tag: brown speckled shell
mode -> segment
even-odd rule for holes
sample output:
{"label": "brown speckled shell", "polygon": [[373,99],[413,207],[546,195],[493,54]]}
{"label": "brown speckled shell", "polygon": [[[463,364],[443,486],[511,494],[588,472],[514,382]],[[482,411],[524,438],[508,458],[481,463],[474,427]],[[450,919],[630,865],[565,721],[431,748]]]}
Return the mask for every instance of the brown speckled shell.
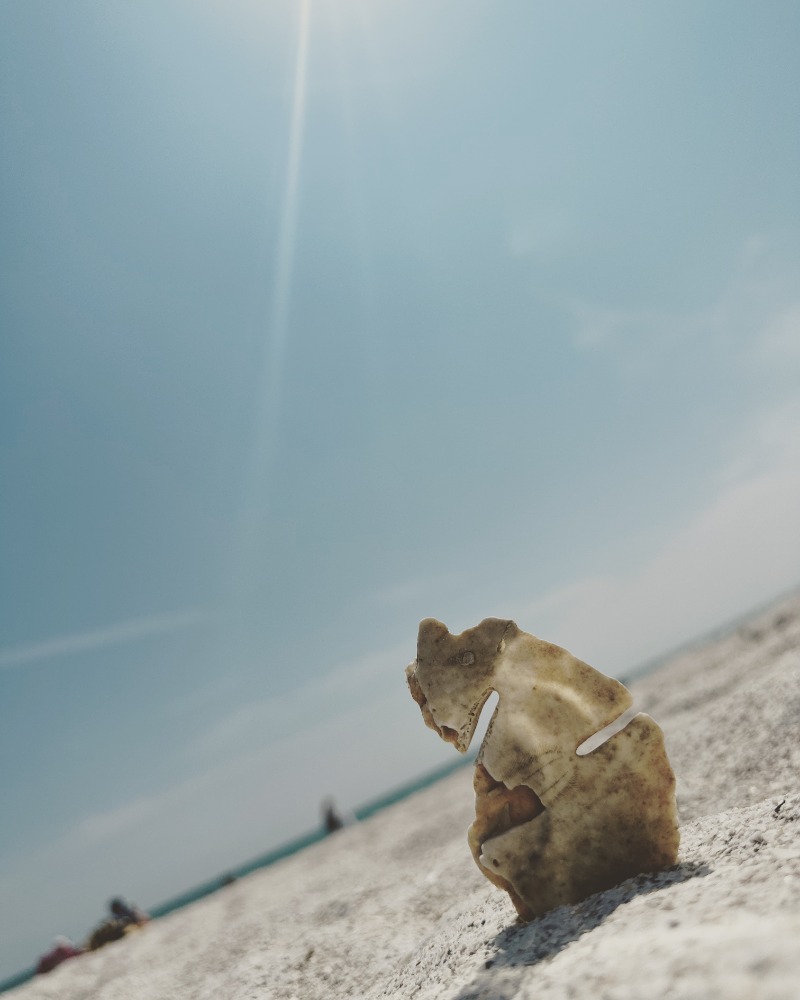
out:
{"label": "brown speckled shell", "polygon": [[520,631],[512,621],[491,618],[455,637],[439,622],[428,618],[420,624],[417,660],[407,668],[408,683],[428,725],[464,753],[470,744],[481,709],[493,689],[500,697],[478,757],[475,776],[476,816],[468,837],[474,859],[488,879],[508,892],[522,919],[531,919],[556,906],[577,901],[641,872],[654,871],[676,863],[679,839],[675,798],[675,779],[666,754],[662,731],[652,719],[641,713],[597,749],[581,757],[575,751],[585,740],[617,719],[632,703],[626,687],[592,668],[563,649]]}

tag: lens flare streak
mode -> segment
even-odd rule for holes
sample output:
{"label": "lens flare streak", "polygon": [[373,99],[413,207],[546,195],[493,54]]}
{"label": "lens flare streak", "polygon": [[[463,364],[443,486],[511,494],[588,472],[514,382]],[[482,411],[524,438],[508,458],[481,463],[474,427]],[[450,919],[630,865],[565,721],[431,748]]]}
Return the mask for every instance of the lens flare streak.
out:
{"label": "lens flare streak", "polygon": [[284,383],[285,356],[289,333],[290,311],[297,231],[301,169],[306,113],[310,29],[310,0],[302,0],[299,9],[297,45],[293,76],[291,114],[289,126],[284,188],[271,291],[271,302],[267,320],[262,378],[256,408],[252,446],[245,473],[244,499],[239,526],[239,536],[233,571],[233,586],[242,595],[253,588],[264,565],[265,549],[268,543],[265,531],[271,505],[272,489],[279,439],[279,429]]}

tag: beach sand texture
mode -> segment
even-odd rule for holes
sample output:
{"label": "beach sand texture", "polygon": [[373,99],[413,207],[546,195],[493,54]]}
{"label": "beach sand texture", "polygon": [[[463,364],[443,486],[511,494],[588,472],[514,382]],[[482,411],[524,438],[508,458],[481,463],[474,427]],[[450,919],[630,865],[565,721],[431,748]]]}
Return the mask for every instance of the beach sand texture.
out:
{"label": "beach sand texture", "polygon": [[678,997],[729,1000],[796,1000],[800,985],[800,596],[793,596],[750,619],[721,638],[683,652],[631,686],[638,707],[652,714],[663,728],[677,780],[682,839],[679,865],[655,876],[640,876],[574,906],[562,907],[527,925],[520,925],[508,897],[480,876],[469,853],[465,834],[473,816],[472,768],[466,768],[362,823],[149,925],[140,933],[64,965],[8,994],[16,1000],[196,1000],[226,1000],[409,997],[427,1000]]}

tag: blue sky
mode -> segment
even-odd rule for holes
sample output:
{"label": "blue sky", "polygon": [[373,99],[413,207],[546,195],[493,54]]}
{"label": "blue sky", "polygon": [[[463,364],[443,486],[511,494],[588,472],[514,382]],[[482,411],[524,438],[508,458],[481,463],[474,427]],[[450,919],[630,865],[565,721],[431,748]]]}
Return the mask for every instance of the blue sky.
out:
{"label": "blue sky", "polygon": [[0,977],[31,963],[56,932],[82,936],[115,892],[150,906],[313,826],[325,793],[351,807],[451,757],[426,728],[403,686],[419,619],[434,614],[458,631],[491,614],[511,618],[611,673],[620,673],[800,583],[800,135],[797,128],[799,9],[795,2],[564,2],[449,0],[185,0],[6,0],[0,7],[0,285],[0,797]]}

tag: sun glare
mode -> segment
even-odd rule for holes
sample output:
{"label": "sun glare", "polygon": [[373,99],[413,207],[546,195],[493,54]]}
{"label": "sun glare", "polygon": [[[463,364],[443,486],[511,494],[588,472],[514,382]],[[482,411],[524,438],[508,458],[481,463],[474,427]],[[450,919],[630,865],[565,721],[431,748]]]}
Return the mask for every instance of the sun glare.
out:
{"label": "sun glare", "polygon": [[280,216],[271,286],[271,298],[265,333],[264,365],[245,489],[244,513],[238,554],[238,582],[247,590],[251,587],[261,562],[259,541],[264,519],[270,508],[270,484],[273,476],[278,442],[278,430],[282,403],[286,346],[289,334],[291,296],[295,258],[299,196],[306,112],[310,30],[311,26],[310,0],[300,0],[292,86],[292,96]]}

